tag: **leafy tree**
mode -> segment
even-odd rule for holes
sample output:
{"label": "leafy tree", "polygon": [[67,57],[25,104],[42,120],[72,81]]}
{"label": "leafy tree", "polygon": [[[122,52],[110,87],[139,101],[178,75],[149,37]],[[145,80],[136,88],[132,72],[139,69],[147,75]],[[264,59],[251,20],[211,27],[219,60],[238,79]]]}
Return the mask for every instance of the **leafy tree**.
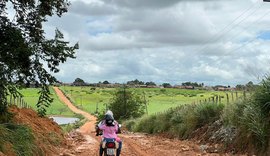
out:
{"label": "leafy tree", "polygon": [[136,79],[132,81],[128,81],[127,84],[130,85],[144,85],[144,82],[142,81],[138,81],[140,80]]}
{"label": "leafy tree", "polygon": [[102,83],[105,84],[111,84],[106,80]]}
{"label": "leafy tree", "polygon": [[84,80],[80,78],[76,78],[73,83],[73,85],[77,86],[81,86],[85,85],[85,84]]}
{"label": "leafy tree", "polygon": [[[60,17],[63,13],[67,12],[67,8],[70,4],[65,0],[2,0],[0,3],[0,76],[0,115],[7,115],[7,103],[6,96],[10,95],[15,97],[20,95],[17,88],[30,83],[36,83],[40,85],[41,89],[39,92],[40,96],[38,102],[37,101],[38,112],[42,117],[46,112],[46,107],[48,107],[52,101],[48,85],[57,82],[56,78],[50,74],[50,72],[55,73],[59,72],[59,64],[64,63],[69,58],[75,58],[75,49],[78,49],[78,43],[73,46],[68,46],[69,42],[64,41],[63,34],[58,30],[55,31],[55,37],[52,39],[46,39],[44,35],[43,23],[47,21],[47,17],[55,14]],[[7,16],[10,8],[15,11],[15,15],[11,19]],[[12,5],[11,7],[6,4]],[[45,64],[47,68],[44,67]]]}
{"label": "leafy tree", "polygon": [[204,85],[204,83],[199,84],[196,82],[185,82],[181,84],[184,86],[188,86],[199,87],[203,87]]}
{"label": "leafy tree", "polygon": [[238,86],[237,84],[235,88],[238,90],[245,90],[246,86],[245,88],[245,85],[238,84]]}
{"label": "leafy tree", "polygon": [[150,86],[156,86],[156,84],[154,82],[150,81],[151,82],[146,82],[145,85]]}
{"label": "leafy tree", "polygon": [[115,119],[122,119],[135,118],[139,117],[143,115],[145,111],[145,102],[142,97],[139,96],[134,94],[134,93],[129,90],[124,86],[124,87],[118,90],[114,95],[114,96],[108,106],[109,109],[113,111]]}
{"label": "leafy tree", "polygon": [[249,81],[246,85],[246,89],[249,91],[253,90],[254,89],[254,85],[252,81]]}
{"label": "leafy tree", "polygon": [[171,88],[172,87],[170,83],[164,83],[161,85],[165,88]]}

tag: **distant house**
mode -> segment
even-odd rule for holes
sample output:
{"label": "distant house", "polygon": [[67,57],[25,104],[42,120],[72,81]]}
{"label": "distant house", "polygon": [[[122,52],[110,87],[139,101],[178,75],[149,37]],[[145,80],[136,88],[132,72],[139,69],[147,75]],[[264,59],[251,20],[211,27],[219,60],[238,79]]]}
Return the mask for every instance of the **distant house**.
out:
{"label": "distant house", "polygon": [[192,86],[184,86],[186,90],[187,89],[194,89],[196,87]]}
{"label": "distant house", "polygon": [[183,89],[195,89],[195,87],[193,86],[187,86],[179,85],[175,85],[174,88]]}
{"label": "distant house", "polygon": [[232,91],[236,89],[234,88],[233,88],[225,86],[217,86],[213,87],[215,89],[213,90],[220,91]]}

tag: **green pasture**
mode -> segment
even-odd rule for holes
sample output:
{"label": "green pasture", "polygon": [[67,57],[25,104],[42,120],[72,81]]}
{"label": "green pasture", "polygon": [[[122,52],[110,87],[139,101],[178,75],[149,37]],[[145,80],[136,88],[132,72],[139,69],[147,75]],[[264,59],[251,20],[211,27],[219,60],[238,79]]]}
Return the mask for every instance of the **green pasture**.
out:
{"label": "green pasture", "polygon": [[[228,95],[229,101],[236,100],[236,94],[234,91],[232,97],[232,92],[213,91],[199,90],[173,89],[175,88],[129,88],[134,92],[139,95],[146,100],[147,106],[148,114],[152,114],[164,111],[170,108],[185,104],[198,103],[211,100],[212,101],[214,99],[208,99],[214,96],[221,96],[221,103],[227,104],[227,97],[226,92]],[[115,88],[104,88],[84,87],[64,86],[59,87],[69,98],[77,107],[91,113],[95,113],[96,111],[101,112],[105,110],[108,103],[117,89]],[[54,100],[50,107],[46,110],[48,115],[55,115],[72,116],[74,115],[58,98],[52,88],[50,88]],[[38,100],[38,88],[29,88],[20,90],[24,97],[23,98],[32,108],[36,109],[36,104]],[[242,92],[238,92],[238,97],[244,96]]]}
{"label": "green pasture", "polygon": [[[75,114],[71,111],[70,111],[68,107],[62,103],[56,95],[52,87],[51,89],[50,87],[51,95],[54,99],[53,103],[51,105],[47,110],[47,114],[50,115],[59,115],[68,116],[72,116]],[[28,88],[26,89],[21,89],[20,92],[21,93],[23,94],[23,98],[25,102],[34,109],[36,109],[36,104],[38,100],[39,95],[38,94],[39,89],[37,88]]]}
{"label": "green pasture", "polygon": [[[228,95],[229,101],[236,100],[236,95],[237,94],[233,93],[233,98],[231,92],[214,91],[198,90],[189,90],[183,89],[165,88],[167,89],[159,88],[130,88],[130,89],[144,98],[147,102],[148,114],[152,114],[164,111],[170,108],[178,106],[184,104],[199,103],[203,103],[205,100],[209,101],[214,99],[208,99],[217,95],[221,96],[221,103],[227,103],[227,97],[226,92]],[[60,86],[61,90],[65,92],[65,93],[76,106],[82,109],[92,113],[104,111],[106,107],[113,95],[116,90],[115,88],[104,88],[84,87],[64,86]],[[238,93],[237,96],[241,97],[243,93]]]}

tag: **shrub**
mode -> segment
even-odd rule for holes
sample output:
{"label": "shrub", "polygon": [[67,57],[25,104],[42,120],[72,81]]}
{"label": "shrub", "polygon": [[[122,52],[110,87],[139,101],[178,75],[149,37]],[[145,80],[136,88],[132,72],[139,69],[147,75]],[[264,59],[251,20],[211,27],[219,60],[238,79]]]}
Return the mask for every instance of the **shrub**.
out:
{"label": "shrub", "polygon": [[193,131],[200,127],[213,122],[219,119],[221,113],[224,107],[223,105],[214,104],[209,102],[209,104],[195,105],[182,105],[176,108],[168,110],[168,111],[149,116],[144,116],[143,118],[139,119],[137,123],[133,126],[128,126],[135,131],[138,131],[148,133],[167,133],[173,136],[184,139],[188,138]]}
{"label": "shrub", "polygon": [[205,103],[207,104],[197,105],[195,111],[195,112],[197,116],[197,120],[198,122],[197,127],[200,127],[206,124],[211,123],[219,119],[221,114],[222,114],[222,109],[223,111],[224,106],[225,105],[221,104]]}
{"label": "shrub", "polygon": [[[258,86],[252,96],[247,99],[243,99],[236,102],[237,103],[227,105],[224,110],[222,117],[223,122],[227,125],[231,125],[237,128],[238,133],[239,133],[237,141],[238,140],[236,144],[246,144],[251,143],[259,151],[265,151],[268,146],[269,142],[270,130],[270,125],[269,121],[270,117],[269,115],[270,109],[270,79],[269,77],[262,81],[261,86]],[[248,138],[246,139],[238,139],[240,138]]]}
{"label": "shrub", "polygon": [[115,93],[108,106],[111,111],[113,112],[114,116],[115,119],[118,120],[124,119],[135,118],[141,117],[145,112],[145,102],[142,97],[139,96],[135,94],[129,90],[124,87],[120,89]]}

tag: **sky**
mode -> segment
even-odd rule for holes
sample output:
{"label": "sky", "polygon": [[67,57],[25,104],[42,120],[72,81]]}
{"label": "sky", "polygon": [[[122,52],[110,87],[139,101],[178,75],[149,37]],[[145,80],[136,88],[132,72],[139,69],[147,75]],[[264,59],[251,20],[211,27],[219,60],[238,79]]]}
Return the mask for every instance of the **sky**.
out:
{"label": "sky", "polygon": [[206,85],[230,85],[245,84],[249,82],[259,83],[263,77],[270,72],[270,26],[270,3],[266,3],[261,0],[71,0],[69,11],[60,18],[54,16],[48,18],[48,22],[43,25],[48,38],[53,37],[55,28],[63,32],[65,39],[72,44],[79,43],[80,48],[76,53],[76,59],[70,59],[60,66],[60,73],[54,74],[61,82],[73,82],[76,78],[80,78],[90,83],[102,82],[106,80],[112,83],[123,83],[136,79],[146,82],[152,81],[158,84],[166,83],[175,84],[180,84],[187,81],[202,83]]}

